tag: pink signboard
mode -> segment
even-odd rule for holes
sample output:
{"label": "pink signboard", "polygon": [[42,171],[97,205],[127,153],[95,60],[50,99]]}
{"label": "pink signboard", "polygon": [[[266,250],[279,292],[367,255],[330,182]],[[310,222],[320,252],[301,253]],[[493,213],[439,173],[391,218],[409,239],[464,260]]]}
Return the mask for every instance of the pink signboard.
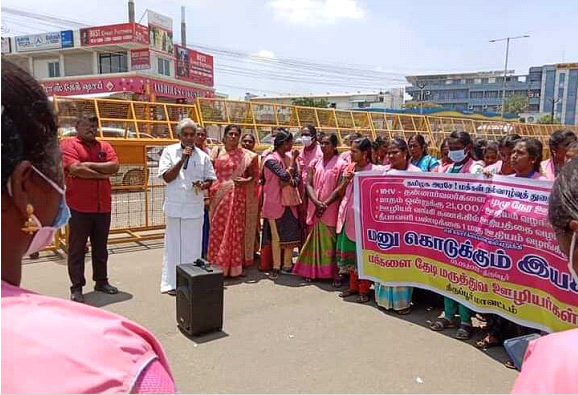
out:
{"label": "pink signboard", "polygon": [[150,69],[151,65],[150,60],[151,62],[150,50],[147,48],[143,49],[136,49],[130,51],[131,59],[131,70],[137,70]]}
{"label": "pink signboard", "polygon": [[214,61],[212,56],[176,45],[175,46],[175,75],[177,79],[181,79],[200,84],[210,86],[214,86]]}
{"label": "pink signboard", "polygon": [[52,80],[40,82],[48,96],[54,96],[88,95],[92,94],[120,92],[130,92],[140,94],[145,94],[145,86],[150,85],[151,92],[158,97],[163,97],[179,99],[193,100],[197,97],[213,97],[213,91],[198,89],[157,79],[132,76],[130,77],[109,77],[82,79],[63,80],[57,81]]}
{"label": "pink signboard", "polygon": [[547,218],[550,182],[498,176],[489,179],[483,176],[405,172],[383,174],[370,172],[356,175],[356,226],[359,276],[389,285],[407,285],[425,288],[452,298],[478,312],[498,314],[520,324],[548,331],[566,330],[578,326],[578,285],[570,275],[566,259],[558,248],[555,236]]}
{"label": "pink signboard", "polygon": [[121,24],[103,26],[80,29],[81,45],[86,46],[111,45],[125,43],[135,43],[149,46],[149,34],[148,27],[135,23],[125,23]]}

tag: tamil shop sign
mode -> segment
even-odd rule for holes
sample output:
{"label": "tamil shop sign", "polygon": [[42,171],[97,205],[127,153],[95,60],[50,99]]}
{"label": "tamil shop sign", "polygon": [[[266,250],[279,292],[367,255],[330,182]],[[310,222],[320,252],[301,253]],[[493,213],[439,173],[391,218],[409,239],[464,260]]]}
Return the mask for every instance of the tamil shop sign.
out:
{"label": "tamil shop sign", "polygon": [[66,48],[74,47],[73,33],[70,29],[66,31],[52,32],[32,35],[18,36],[14,38],[15,42],[15,48],[16,52],[27,52]]}
{"label": "tamil shop sign", "polygon": [[135,43],[147,45],[149,42],[149,33],[147,27],[136,23],[123,23],[125,24],[120,24],[86,28],[80,30],[81,40],[81,46],[88,46],[111,45],[125,43]]}

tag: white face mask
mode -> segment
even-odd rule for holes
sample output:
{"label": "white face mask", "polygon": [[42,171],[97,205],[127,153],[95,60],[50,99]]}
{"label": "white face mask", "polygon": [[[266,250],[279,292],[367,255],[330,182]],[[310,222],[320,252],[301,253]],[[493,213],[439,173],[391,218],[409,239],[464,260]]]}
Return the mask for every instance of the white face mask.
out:
{"label": "white face mask", "polygon": [[[34,234],[26,252],[25,251],[25,256],[38,252],[53,242],[56,230],[66,225],[70,217],[70,211],[65,201],[65,191],[41,172],[32,165],[32,169],[38,174],[58,192],[62,195],[58,213],[55,218],[52,226],[43,226],[38,218],[32,213],[31,219],[35,222],[38,229]],[[9,196],[12,197],[11,182],[9,178],[7,187]]]}
{"label": "white face mask", "polygon": [[451,160],[455,163],[459,163],[463,161],[466,157],[465,149],[461,150],[450,150],[448,155]]}
{"label": "white face mask", "polygon": [[576,282],[578,283],[578,275],[575,270],[574,267],[574,252],[575,250],[578,237],[578,232],[573,232],[572,240],[571,242],[569,254],[568,268],[570,273]]}
{"label": "white face mask", "polygon": [[302,136],[301,138],[302,144],[305,146],[303,147],[307,147],[311,146],[312,142],[312,137],[310,136]]}

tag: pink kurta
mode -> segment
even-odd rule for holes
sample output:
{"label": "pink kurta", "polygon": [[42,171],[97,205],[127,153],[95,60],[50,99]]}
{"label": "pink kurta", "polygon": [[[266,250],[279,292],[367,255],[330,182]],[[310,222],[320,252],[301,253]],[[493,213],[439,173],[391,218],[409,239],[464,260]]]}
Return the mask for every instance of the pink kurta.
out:
{"label": "pink kurta", "polygon": [[502,166],[503,162],[500,160],[497,161],[497,162],[491,165],[484,167],[483,171],[486,172],[488,172],[492,174],[500,175],[501,173]]}
{"label": "pink kurta", "polygon": [[323,157],[323,153],[319,144],[315,142],[315,147],[309,150],[302,148],[298,157],[297,160],[301,174],[301,185],[304,186],[307,184],[308,177],[308,173],[310,168],[311,163],[315,160]]}
{"label": "pink kurta", "polygon": [[554,160],[551,158],[550,159],[542,161],[541,164],[541,172],[545,177],[547,180],[554,181],[556,177],[555,170]]}
{"label": "pink kurta", "polygon": [[[282,205],[282,198],[280,180],[272,171],[265,167],[263,168],[264,173],[265,183],[263,187],[263,196],[262,217],[268,219],[278,219],[283,216],[286,207]],[[280,164],[282,168],[287,168],[279,153],[275,151],[266,157],[265,162],[272,160]],[[292,206],[291,210],[296,219],[298,216],[296,206]],[[287,153],[286,156],[287,160],[290,161],[290,157]]]}
{"label": "pink kurta", "polygon": [[[354,182],[352,179],[347,187],[346,192],[339,207],[337,225],[337,232],[338,234],[342,232],[345,227],[346,236],[353,241],[356,239],[355,232],[355,226],[353,204],[353,188]],[[360,171],[373,171],[376,166],[370,163]],[[347,166],[347,169],[354,169],[354,164],[352,163]]]}
{"label": "pink kurta", "polygon": [[[410,163],[409,162],[408,166],[405,171],[414,172],[421,172],[422,170],[418,167]],[[398,170],[392,168],[391,165],[386,165],[383,170],[385,171],[383,172],[388,172],[394,170]]]}
{"label": "pink kurta", "polygon": [[551,334],[531,342],[528,346],[520,374],[515,383],[512,393],[529,393],[552,394],[560,393],[567,394],[578,394],[578,329],[574,329]]}
{"label": "pink kurta", "polygon": [[[1,281],[2,299],[2,393],[128,393],[139,389],[140,376],[159,361],[164,369],[153,368],[163,377],[163,373],[171,373],[160,344],[149,331],[118,315],[86,305],[37,294]],[[174,386],[159,385],[157,392],[174,392]]]}
{"label": "pink kurta", "polygon": [[[313,186],[317,199],[324,202],[337,188],[339,177],[344,166],[344,164],[338,156],[333,156],[326,164],[322,157],[312,163],[311,170],[313,172]],[[339,202],[335,201],[328,207],[321,218],[321,222],[330,227],[335,227],[337,223],[337,216],[339,208]],[[315,215],[316,207],[311,200],[308,200],[307,217],[307,226],[314,226],[320,219]]]}

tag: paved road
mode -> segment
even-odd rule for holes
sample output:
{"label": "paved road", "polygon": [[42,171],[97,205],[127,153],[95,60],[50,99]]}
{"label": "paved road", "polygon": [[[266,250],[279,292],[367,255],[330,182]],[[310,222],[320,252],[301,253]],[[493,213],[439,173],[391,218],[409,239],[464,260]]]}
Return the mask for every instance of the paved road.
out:
{"label": "paved road", "polygon": [[[184,393],[493,393],[509,392],[518,373],[502,367],[505,356],[502,350],[479,351],[471,345],[425,328],[426,320],[435,318],[437,311],[426,312],[423,308],[416,308],[411,315],[403,317],[386,313],[372,305],[361,305],[341,300],[328,284],[307,284],[292,276],[282,276],[276,285],[254,269],[246,279],[228,283],[225,292],[225,317],[224,332],[192,341],[184,337],[175,326],[175,298],[158,293],[162,254],[162,245],[156,242],[146,247],[134,245],[114,246],[110,258],[110,278],[123,292],[116,296],[87,293],[89,303],[126,316],[149,328],[159,339],[167,352],[180,391]],[[65,261],[42,259],[33,263],[25,262],[23,286],[45,294],[67,298],[69,286]],[[87,278],[91,276],[90,265],[87,261]]]}

